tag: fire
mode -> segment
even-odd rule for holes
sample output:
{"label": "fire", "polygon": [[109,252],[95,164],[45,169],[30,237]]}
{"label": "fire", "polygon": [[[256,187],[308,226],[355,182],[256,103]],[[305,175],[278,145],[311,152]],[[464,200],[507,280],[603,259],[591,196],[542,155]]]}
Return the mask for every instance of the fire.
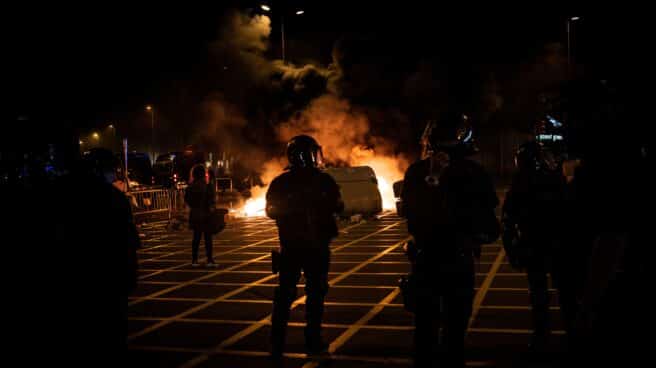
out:
{"label": "fire", "polygon": [[[378,155],[371,149],[356,146],[351,150],[349,162],[350,166],[368,166],[372,168],[376,175],[379,189],[382,198],[384,210],[390,210],[395,209],[395,200],[392,186],[394,182],[403,179],[404,169],[406,162],[403,158],[385,155]],[[251,197],[247,200],[242,208],[238,212],[238,216],[251,217],[265,216],[265,209],[266,203],[265,196],[268,188],[268,184],[262,187],[258,186],[252,188],[251,193]],[[268,183],[276,176],[283,172],[283,167],[280,161],[273,161],[266,164],[264,172],[262,176],[264,182]]]}
{"label": "fire", "polygon": [[264,195],[261,196],[256,198],[249,198],[246,202],[244,206],[242,211],[244,216],[249,217],[265,216],[265,207],[266,203]]}
{"label": "fire", "polygon": [[338,165],[359,166],[368,166],[372,168],[376,175],[384,209],[395,209],[395,200],[393,192],[393,182],[403,179],[408,163],[404,158],[394,154],[396,145],[392,141],[373,135],[371,131],[369,118],[365,111],[353,105],[345,99],[333,94],[326,94],[315,99],[300,114],[296,114],[288,121],[280,125],[277,130],[278,137],[281,142],[286,142],[294,136],[300,134],[307,134],[315,138],[322,147],[323,154],[326,162]]}
{"label": "fire", "polygon": [[239,215],[247,217],[256,217],[265,216],[265,211],[266,201],[265,197],[268,186],[264,187],[256,186],[251,189],[251,197],[245,203],[243,207],[240,211]]}
{"label": "fire", "polygon": [[266,201],[265,197],[270,183],[273,179],[284,171],[285,163],[283,159],[274,159],[267,162],[263,166],[263,172],[261,176],[261,181],[266,184],[263,186],[256,186],[251,189],[251,197],[246,201],[241,209],[237,211],[237,216],[248,217],[258,217],[265,216]]}
{"label": "fire", "polygon": [[379,190],[381,193],[383,209],[395,209],[395,200],[392,185],[388,183],[386,179],[381,177],[377,177]]}

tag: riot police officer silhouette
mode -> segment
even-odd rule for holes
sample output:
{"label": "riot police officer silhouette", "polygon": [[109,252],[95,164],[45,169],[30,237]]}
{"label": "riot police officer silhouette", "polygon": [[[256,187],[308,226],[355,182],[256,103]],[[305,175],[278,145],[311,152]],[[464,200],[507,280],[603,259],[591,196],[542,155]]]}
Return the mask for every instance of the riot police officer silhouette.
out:
{"label": "riot police officer silhouette", "polygon": [[564,103],[562,109],[566,112],[568,133],[573,139],[568,139],[568,152],[580,160],[569,187],[570,244],[584,250],[585,260],[580,266],[583,272],[576,331],[576,354],[580,360],[572,365],[639,366],[648,365],[651,351],[650,326],[645,317],[651,313],[652,305],[648,291],[653,286],[649,263],[653,256],[653,232],[654,184],[648,147],[654,136],[645,133],[649,131],[644,102],[640,98],[642,90],[621,84],[622,80],[581,79],[570,82],[562,91]]}
{"label": "riot police officer silhouette", "polygon": [[562,164],[566,157],[563,124],[552,116],[548,115],[534,124],[534,139],[525,143],[518,149],[515,159],[516,167],[511,186],[507,192],[503,208],[503,242],[509,261],[514,268],[524,270],[527,274],[532,315],[533,332],[530,343],[531,350],[542,350],[546,345],[551,332],[549,305],[550,300],[548,275],[551,275],[552,282],[559,293],[559,300],[566,331],[571,332],[575,311],[575,297],[571,269],[564,240],[564,230],[565,226],[563,213],[566,205],[567,180],[563,173]]}
{"label": "riot police officer silhouette", "polygon": [[278,227],[280,243],[279,285],[275,291],[273,305],[271,339],[271,357],[280,358],[284,350],[286,330],[291,305],[296,297],[296,288],[302,272],[305,278],[306,301],[305,305],[306,321],[305,333],[306,349],[310,354],[323,352],[326,348],[321,336],[321,327],[325,296],[328,290],[328,276],[330,255],[329,242],[338,235],[335,214],[343,209],[339,187],[330,176],[319,169],[322,163],[322,154],[321,147],[311,136],[300,135],[291,139],[287,147],[287,155],[289,162],[288,170],[273,180],[266,195],[266,211],[268,216],[275,220]]}
{"label": "riot police officer silhouette", "polygon": [[[425,158],[411,165],[405,175],[401,198],[409,232],[414,238],[417,254],[414,259],[413,270],[415,282],[415,367],[428,367],[438,364],[450,367],[465,367],[464,341],[467,325],[471,315],[474,292],[474,257],[479,256],[481,244],[494,241],[499,235],[498,223],[494,213],[498,201],[492,181],[481,165],[468,158],[476,152],[471,125],[466,115],[456,114],[427,125],[423,138]],[[442,336],[439,325],[443,325]]]}

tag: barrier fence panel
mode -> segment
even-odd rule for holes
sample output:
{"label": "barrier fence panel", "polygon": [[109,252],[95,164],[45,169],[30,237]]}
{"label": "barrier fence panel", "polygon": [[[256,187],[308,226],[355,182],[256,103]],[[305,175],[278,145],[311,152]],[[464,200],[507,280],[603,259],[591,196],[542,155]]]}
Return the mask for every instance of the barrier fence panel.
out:
{"label": "barrier fence panel", "polygon": [[215,188],[217,192],[221,192],[232,191],[233,189],[233,185],[232,178],[226,177],[220,177],[215,180],[216,186],[216,188]]}
{"label": "barrier fence panel", "polygon": [[143,190],[133,191],[126,193],[131,203],[134,216],[144,215],[148,214],[165,213],[170,217],[171,213],[171,196],[168,189],[149,189],[147,190]]}
{"label": "barrier fence panel", "polygon": [[[131,191],[126,193],[132,207],[132,212],[134,216],[148,215],[153,214],[167,214],[168,219],[185,217],[188,210],[184,200],[185,187],[177,188],[163,188],[140,190]],[[217,192],[217,198],[222,199],[232,192],[228,191],[221,195]]]}
{"label": "barrier fence panel", "polygon": [[171,206],[171,211],[173,216],[177,213],[181,213],[186,211],[186,208],[184,200],[184,196],[185,188],[173,188],[170,190]]}

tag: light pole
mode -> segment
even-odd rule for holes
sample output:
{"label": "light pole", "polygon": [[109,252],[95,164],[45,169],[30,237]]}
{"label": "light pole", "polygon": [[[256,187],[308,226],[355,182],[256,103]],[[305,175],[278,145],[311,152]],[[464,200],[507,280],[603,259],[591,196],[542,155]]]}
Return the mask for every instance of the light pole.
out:
{"label": "light pole", "polygon": [[147,111],[150,112],[151,118],[151,163],[155,163],[155,156],[154,158],[155,152],[155,145],[154,120],[154,109],[151,105],[147,105],[146,108]]}
{"label": "light pole", "polygon": [[[286,56],[285,49],[286,51],[285,42],[284,19],[284,9],[280,12],[281,16],[281,47],[282,57],[283,63],[286,59],[285,54]],[[267,12],[271,12],[272,8],[265,4],[260,5],[260,7],[263,11]],[[303,14],[304,14],[304,10],[300,9],[298,9],[294,14],[299,16]]]}
{"label": "light pole", "polygon": [[90,135],[89,144],[90,142],[89,147],[92,148],[96,147],[96,148],[100,146],[100,138],[101,138],[99,133],[94,131]]}
{"label": "light pole", "polygon": [[282,58],[283,64],[285,61],[285,44],[284,25],[284,13],[281,12],[281,46]]}
{"label": "light pole", "polygon": [[580,17],[568,17],[566,25],[567,35],[567,63],[568,71],[570,70],[571,66],[571,38],[570,36],[571,22],[576,21],[580,19]]}
{"label": "light pole", "polygon": [[110,122],[109,122],[106,130],[110,133],[108,134],[109,140],[109,144],[108,142],[109,148],[110,146],[112,150],[116,148],[117,147],[116,136],[116,130],[114,125]]}

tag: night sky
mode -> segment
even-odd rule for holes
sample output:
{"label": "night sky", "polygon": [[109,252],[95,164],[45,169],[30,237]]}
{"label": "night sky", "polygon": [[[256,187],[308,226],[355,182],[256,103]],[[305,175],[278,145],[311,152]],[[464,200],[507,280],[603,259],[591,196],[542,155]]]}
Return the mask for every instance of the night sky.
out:
{"label": "night sky", "polygon": [[[159,3],[151,7],[105,4],[35,9],[15,9],[9,26],[11,34],[6,90],[11,97],[4,111],[9,121],[23,115],[35,118],[47,126],[68,123],[81,130],[98,128],[109,122],[132,126],[145,124],[144,105],[163,103],[183,85],[191,103],[200,103],[213,87],[205,76],[217,72],[216,63],[210,61],[208,45],[219,37],[222,16],[229,9],[257,11],[259,2],[232,2],[211,5],[166,5]],[[577,15],[583,17],[572,29],[573,54],[576,62],[603,78],[626,78],[626,65],[633,65],[643,44],[639,37],[640,22],[616,13],[602,16],[570,13],[546,13],[540,6],[518,14],[516,9],[477,12],[449,9],[408,2],[385,5],[380,2],[288,1],[285,6],[288,59],[299,65],[309,63],[327,66],[331,63],[333,46],[340,39],[362,39],[352,56],[356,62],[377,63],[390,75],[412,73],[420,62],[438,66],[448,74],[450,96],[468,96],[489,72],[495,73],[497,79],[514,78],[523,65],[531,63],[548,43],[566,43],[565,23],[568,16]],[[274,14],[267,58],[280,58],[279,14]],[[296,8],[304,8],[305,14],[299,17],[291,15]],[[273,10],[284,7],[279,0]]]}

